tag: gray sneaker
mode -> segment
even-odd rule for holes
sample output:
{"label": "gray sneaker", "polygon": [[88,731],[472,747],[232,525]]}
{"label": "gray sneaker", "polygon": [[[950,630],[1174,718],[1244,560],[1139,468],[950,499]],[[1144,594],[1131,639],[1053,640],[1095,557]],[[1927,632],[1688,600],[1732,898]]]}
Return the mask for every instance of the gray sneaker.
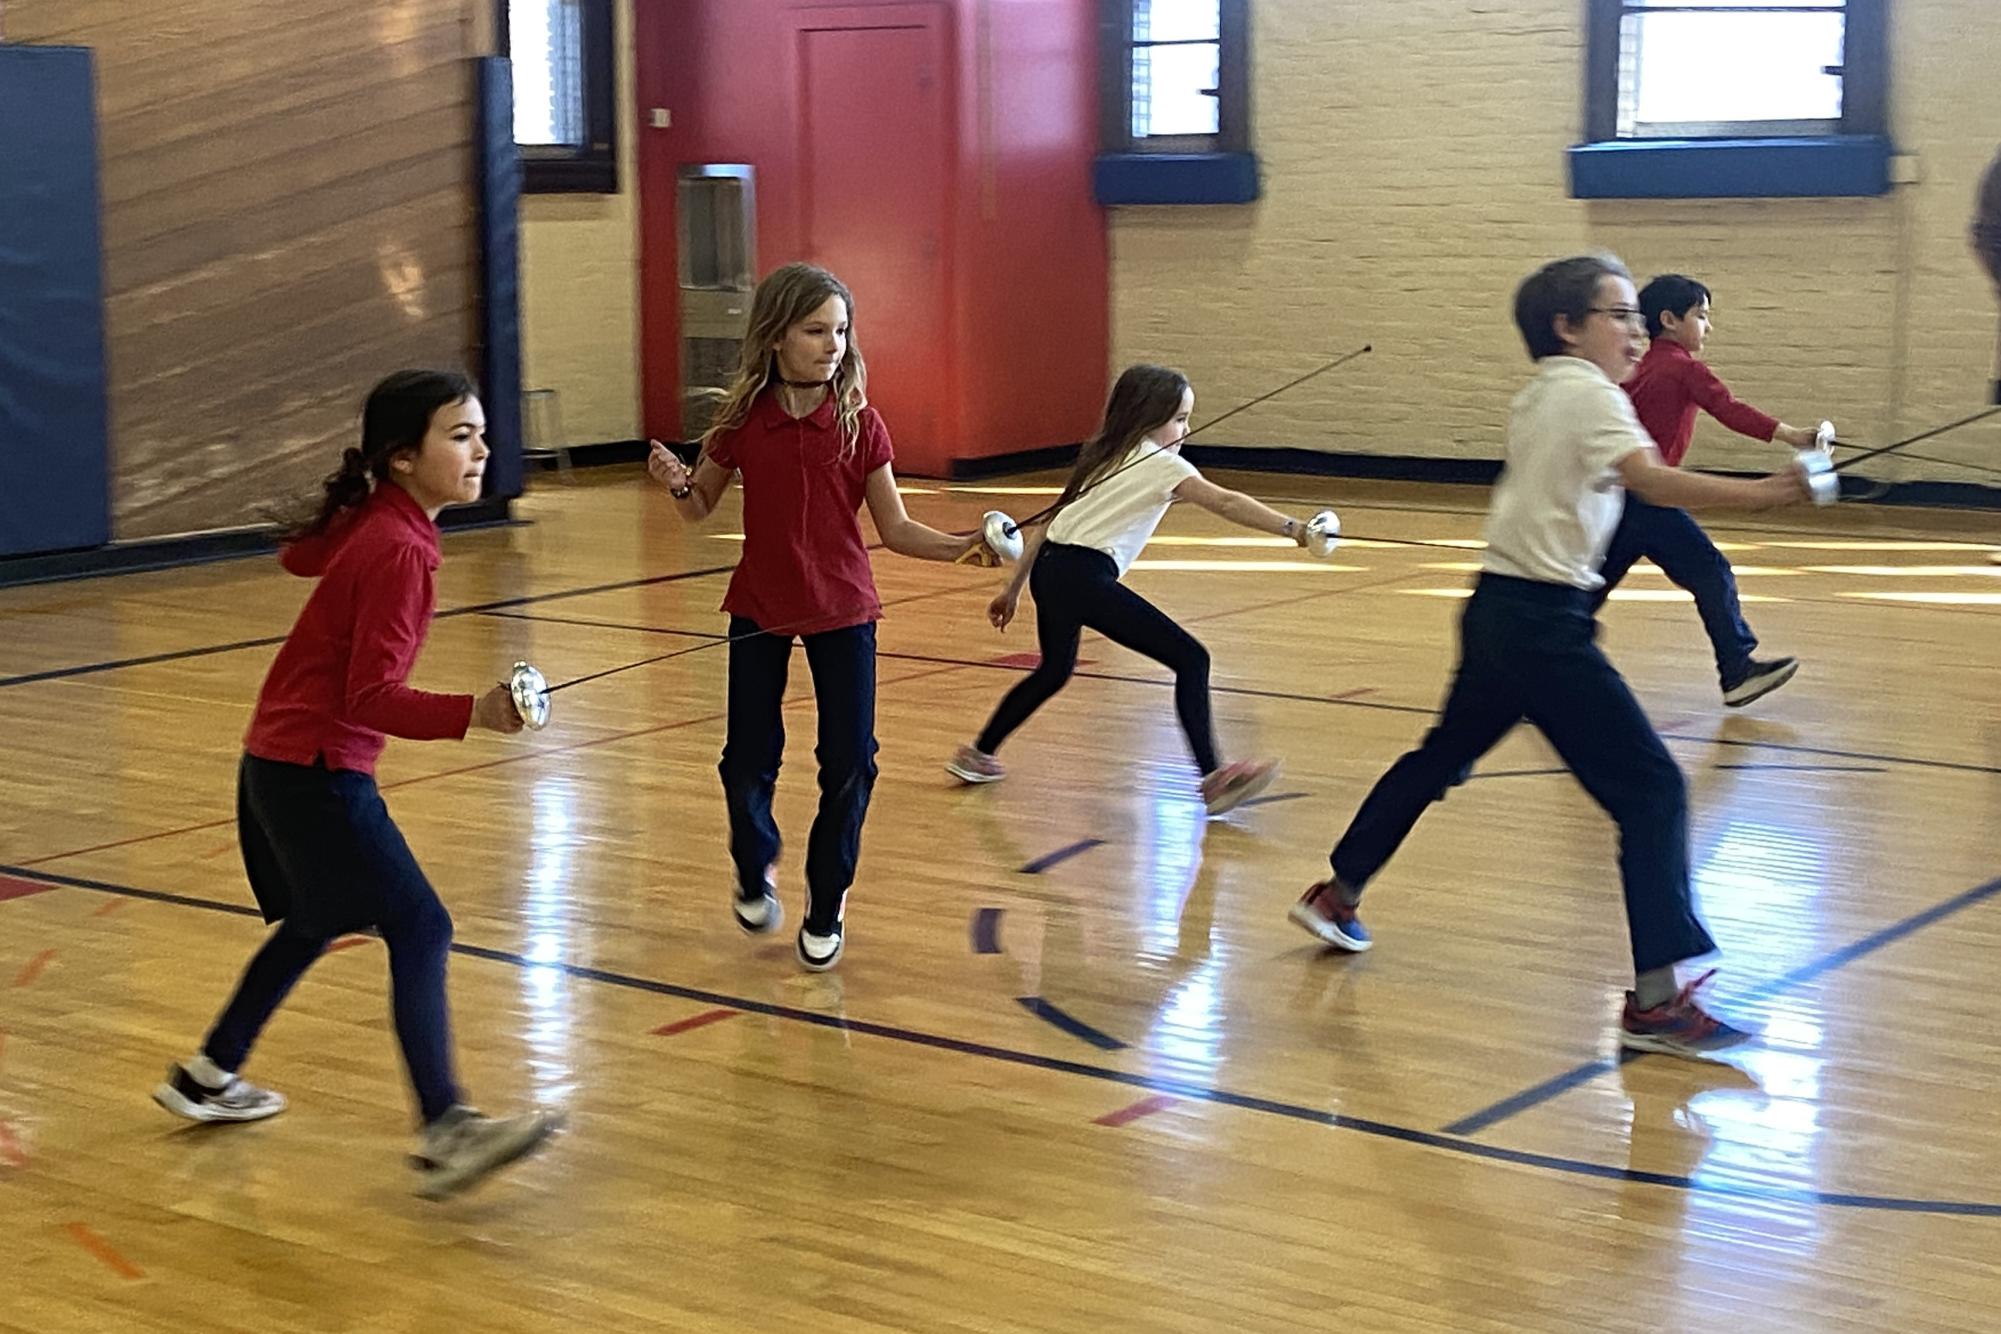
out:
{"label": "gray sneaker", "polygon": [[287,1108],[287,1101],[281,1094],[255,1086],[240,1078],[233,1078],[221,1089],[212,1089],[196,1080],[182,1064],[177,1062],[169,1066],[166,1079],[153,1092],[153,1100],[169,1112],[188,1120],[203,1123],[249,1122],[273,1117]]}
{"label": "gray sneaker", "polygon": [[540,1111],[503,1118],[490,1118],[466,1106],[455,1107],[425,1129],[422,1145],[412,1162],[422,1174],[417,1193],[427,1199],[440,1200],[457,1193],[489,1174],[535,1151],[564,1121],[561,1113]]}

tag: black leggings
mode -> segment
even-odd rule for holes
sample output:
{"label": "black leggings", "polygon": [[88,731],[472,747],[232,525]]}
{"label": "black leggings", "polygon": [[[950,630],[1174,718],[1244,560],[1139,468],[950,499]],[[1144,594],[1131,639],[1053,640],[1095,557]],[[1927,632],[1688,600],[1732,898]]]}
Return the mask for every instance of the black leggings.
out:
{"label": "black leggings", "polygon": [[1067,683],[1075,668],[1082,628],[1089,627],[1115,643],[1151,658],[1176,673],[1176,711],[1198,767],[1205,776],[1220,767],[1214,740],[1209,697],[1209,655],[1206,648],[1158,609],[1122,584],[1113,558],[1094,549],[1044,542],[1031,573],[1029,587],[1037,608],[1040,665],[1005,696],[975,743],[980,751],[993,755],[1006,738]]}

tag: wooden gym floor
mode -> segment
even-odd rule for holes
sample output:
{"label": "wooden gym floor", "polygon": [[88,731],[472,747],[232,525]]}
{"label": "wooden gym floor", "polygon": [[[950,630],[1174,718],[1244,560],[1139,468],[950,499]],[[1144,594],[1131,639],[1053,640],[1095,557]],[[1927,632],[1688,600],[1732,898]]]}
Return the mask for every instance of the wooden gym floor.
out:
{"label": "wooden gym floor", "polygon": [[[1281,756],[1286,772],[1263,803],[1205,826],[1161,670],[1089,636],[1079,677],[1007,746],[1008,782],[964,790],[940,771],[1033,653],[1031,612],[1002,637],[980,615],[998,575],[879,556],[881,770],[839,971],[806,976],[783,938],[751,942],[732,925],[719,786],[724,654],[701,653],[564,692],[544,733],[391,747],[380,774],[391,806],[458,921],[452,992],[464,1078],[484,1108],[566,1105],[572,1126],[543,1156],[442,1207],[410,1195],[408,1101],[387,1018],[382,947],[357,937],[319,963],[272,1025],[248,1070],[294,1103],[259,1126],[187,1129],[147,1099],[167,1060],[190,1051],[261,937],[234,849],[233,772],[252,697],[307,588],[266,559],[0,592],[0,1219],[0,1328],[25,1331],[846,1330],[1983,1330],[2001,1303],[2001,1056],[1989,972],[2001,947],[2001,568],[1987,564],[1995,517],[1860,507],[1716,519],[1766,647],[1804,660],[1795,682],[1743,713],[1723,710],[1694,610],[1646,571],[1606,610],[1605,640],[1691,777],[1699,890],[1723,952],[1714,1001],[1769,1033],[1730,1065],[1611,1060],[1614,1011],[1628,972],[1611,829],[1532,731],[1519,731],[1422,823],[1367,899],[1373,954],[1331,957],[1283,919],[1370,782],[1421,733],[1445,683],[1483,495],[1472,490],[1247,475],[1233,480],[1302,514],[1332,503],[1352,536],[1443,541],[1441,548],[1350,542],[1326,565],[1178,510],[1130,579],[1210,645],[1225,753]],[[420,685],[467,690],[528,657],[558,682],[716,635],[736,510],[684,529],[631,469],[538,480],[517,528],[450,536]],[[783,875],[792,921],[813,794],[809,680],[795,657]],[[915,483],[917,515],[963,529],[991,504],[1025,513],[1040,497]]]}

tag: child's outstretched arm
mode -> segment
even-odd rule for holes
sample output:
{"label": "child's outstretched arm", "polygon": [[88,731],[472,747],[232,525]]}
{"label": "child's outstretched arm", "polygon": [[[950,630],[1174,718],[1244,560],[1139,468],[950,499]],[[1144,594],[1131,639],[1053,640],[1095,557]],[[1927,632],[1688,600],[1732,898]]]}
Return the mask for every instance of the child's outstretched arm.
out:
{"label": "child's outstretched arm", "polygon": [[1684,373],[1686,387],[1693,401],[1726,427],[1740,434],[1762,441],[1776,440],[1797,449],[1813,448],[1817,442],[1815,429],[1790,426],[1737,399],[1723,382],[1705,364],[1690,360]]}
{"label": "child's outstretched arm", "polygon": [[1176,498],[1186,501],[1239,525],[1259,531],[1285,536],[1302,547],[1307,544],[1307,525],[1305,521],[1288,517],[1246,494],[1219,486],[1198,475],[1184,479],[1173,492]]}
{"label": "child's outstretched arm", "polygon": [[691,473],[667,446],[656,440],[651,442],[648,464],[649,474],[669,491],[678,512],[688,519],[699,522],[711,513],[731,481],[732,473],[715,462],[704,449],[698,458],[696,467]]}
{"label": "child's outstretched arm", "polygon": [[908,515],[895,482],[892,465],[884,464],[870,473],[866,479],[864,497],[871,516],[885,545],[895,553],[920,559],[954,562],[984,540],[979,532],[963,536],[941,532],[913,519]]}
{"label": "child's outstretched arm", "polygon": [[1804,473],[1792,466],[1759,479],[1729,478],[1685,471],[1663,465],[1656,450],[1650,446],[1629,453],[1615,465],[1624,485],[1633,494],[1652,504],[1683,509],[1761,509],[1804,501],[1811,495]]}

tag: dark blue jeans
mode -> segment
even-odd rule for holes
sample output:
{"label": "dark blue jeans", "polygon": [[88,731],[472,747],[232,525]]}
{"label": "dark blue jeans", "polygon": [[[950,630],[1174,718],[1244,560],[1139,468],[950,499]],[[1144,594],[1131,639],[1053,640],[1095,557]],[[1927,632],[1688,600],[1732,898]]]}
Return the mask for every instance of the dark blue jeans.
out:
{"label": "dark blue jeans", "polygon": [[1605,582],[1592,606],[1599,607],[1640,558],[1652,559],[1674,584],[1692,594],[1713,649],[1720,681],[1726,689],[1743,678],[1758,641],[1744,619],[1731,564],[1686,510],[1649,504],[1628,493],[1622,517],[1609,544],[1601,572]]}
{"label": "dark blue jeans", "polygon": [[[862,829],[877,773],[874,731],[876,640],[873,622],[803,636],[817,704],[820,803],[809,837],[806,870],[809,898],[806,928],[816,934],[828,934],[842,918],[845,895],[856,876]],[[779,854],[782,841],[771,810],[785,739],[782,706],[793,642],[790,634],[757,634],[758,626],[744,617],[731,618],[726,740],[719,767],[730,818],[731,853],[741,892],[762,893],[766,869]]]}
{"label": "dark blue jeans", "polygon": [[452,935],[452,921],[386,810],[373,779],[363,774],[276,762],[245,755],[239,770],[238,832],[247,875],[263,914],[278,927],[253,959],[204,1044],[203,1052],[223,1070],[238,1071],[265,1025],[299,979],[335,936],[369,927],[378,931],[389,949],[395,1029],[426,1125],[463,1099],[453,1074],[445,972]]}
{"label": "dark blue jeans", "polygon": [[1689,880],[1686,781],[1630,690],[1596,643],[1591,593],[1563,586],[1482,573],[1461,617],[1461,662],[1440,716],[1417,749],[1403,756],[1375,785],[1332,853],[1331,866],[1343,883],[1359,891],[1392,856],[1422,814],[1452,780],[1526,718],[1542,731],[1587,792],[1616,822],[1620,835],[1619,862],[1636,973],[1712,952],[1716,947],[1694,911]]}

